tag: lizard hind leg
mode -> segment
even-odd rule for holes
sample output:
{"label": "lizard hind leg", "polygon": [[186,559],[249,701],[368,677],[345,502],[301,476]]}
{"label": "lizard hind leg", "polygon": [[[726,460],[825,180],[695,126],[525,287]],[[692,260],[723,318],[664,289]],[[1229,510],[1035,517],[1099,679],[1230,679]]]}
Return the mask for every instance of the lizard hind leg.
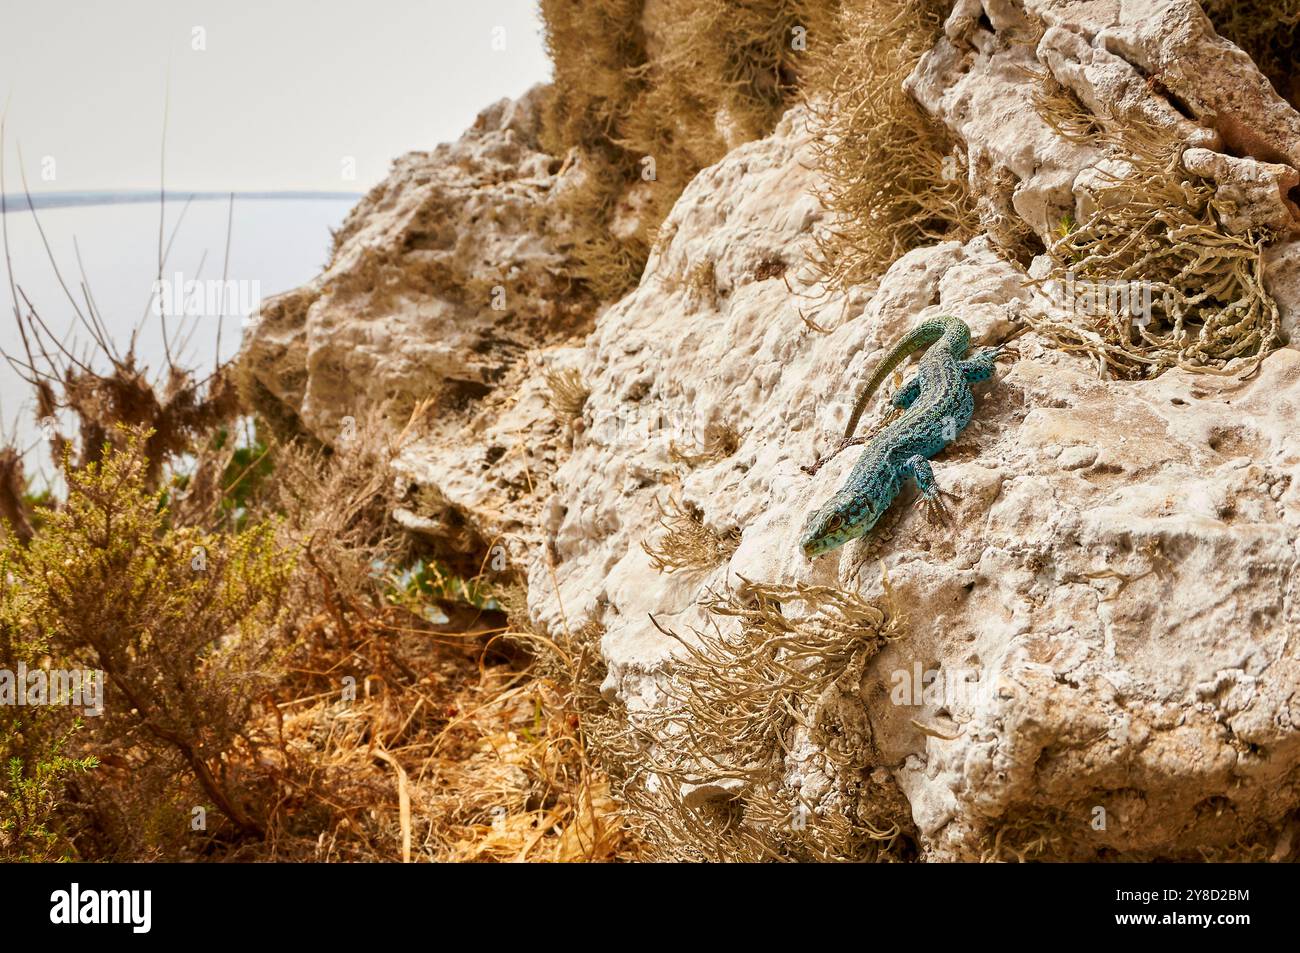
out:
{"label": "lizard hind leg", "polygon": [[915,454],[904,463],[902,470],[913,477],[921,493],[918,503],[924,506],[928,521],[935,524],[951,524],[952,518],[944,499],[960,502],[961,498],[953,494],[943,491],[938,487],[930,461],[920,454]]}

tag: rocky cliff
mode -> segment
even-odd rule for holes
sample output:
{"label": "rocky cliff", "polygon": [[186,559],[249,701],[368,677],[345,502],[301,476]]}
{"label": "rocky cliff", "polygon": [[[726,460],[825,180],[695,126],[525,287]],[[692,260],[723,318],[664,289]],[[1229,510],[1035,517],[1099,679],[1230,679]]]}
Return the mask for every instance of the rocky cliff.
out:
{"label": "rocky cliff", "polygon": [[[842,289],[809,265],[818,237],[832,229],[810,107],[795,105],[767,137],[740,145],[689,182],[661,227],[638,286],[618,302],[601,302],[566,279],[565,190],[581,187],[583,163],[541,149],[536,92],[489,108],[459,143],[404,158],[345,223],[330,268],[310,285],[270,302],[244,345],[244,375],[266,417],[333,443],[345,421],[383,412],[399,424],[418,400],[437,402],[393,474],[406,492],[398,517],[442,556],[472,566],[499,543],[527,594],[528,626],[599,650],[604,711],[593,741],[664,852],[700,856],[896,856],[929,859],[1291,857],[1300,799],[1300,351],[1287,343],[1300,315],[1296,244],[1300,114],[1192,0],[960,0],[904,87],[956,145],[944,173],[967,180],[978,199],[980,233],[907,250],[877,282]],[[837,454],[813,476],[802,469],[832,449],[871,363],[919,318],[956,314],[983,345],[1016,338],[1020,358],[978,391],[975,421],[934,464],[952,502],[950,523],[930,523],[906,491],[879,532],[810,563],[796,545],[806,516],[842,483],[855,454]],[[1121,329],[1088,298],[1120,288],[1157,300]]]}

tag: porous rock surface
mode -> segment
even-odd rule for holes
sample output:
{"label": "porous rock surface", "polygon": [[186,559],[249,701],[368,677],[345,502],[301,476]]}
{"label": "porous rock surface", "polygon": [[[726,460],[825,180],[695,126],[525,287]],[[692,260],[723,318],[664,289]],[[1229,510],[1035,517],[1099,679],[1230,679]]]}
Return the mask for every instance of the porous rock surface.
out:
{"label": "porous rock surface", "polygon": [[[1293,857],[1300,795],[1300,427],[1300,349],[1281,347],[1248,380],[1171,370],[1152,382],[1099,380],[1095,367],[1028,334],[1018,340],[1022,358],[977,389],[976,419],[934,463],[938,482],[953,495],[951,526],[930,524],[905,492],[887,539],[859,541],[810,563],[796,545],[807,514],[840,486],[855,456],[844,452],[811,477],[800,469],[836,443],[856,389],[882,351],[921,318],[943,313],[966,320],[979,344],[1007,339],[1024,313],[1059,308],[985,237],[922,248],[902,256],[875,289],[829,296],[803,266],[815,230],[824,226],[804,109],[793,109],[768,139],[740,146],[690,184],[669,216],[638,288],[597,316],[585,340],[517,355],[492,393],[403,455],[397,472],[412,488],[407,524],[454,550],[501,538],[527,575],[530,616],[542,631],[600,622],[608,674],[602,690],[634,710],[662,703],[659,681],[681,649],[649,620],[682,633],[707,625],[701,595],[754,582],[827,584],[885,602],[884,574],[906,616],[905,633],[869,662],[857,691],[883,769],[906,798],[923,858],[942,860],[998,856],[1003,834],[1048,825],[1037,856],[1078,859],[1222,856]],[[998,164],[1016,176],[1015,211],[1041,235],[1078,201],[1073,183],[1101,159],[1096,149],[1062,141],[1025,106],[1022,74],[1001,59],[1034,60],[1087,100],[1107,82],[1140,113],[1191,124],[1152,86],[1121,75],[1128,66],[1160,64],[1168,88],[1232,122],[1201,125],[1195,143],[1212,151],[1233,140],[1255,144],[1230,162],[1201,161],[1234,174],[1224,187],[1287,179],[1275,166],[1252,173],[1242,163],[1300,163],[1295,112],[1251,80],[1227,88],[1215,62],[1253,71],[1182,2],[1033,2],[959,2],[946,37],[910,78],[909,88],[965,145],[973,163]],[[362,251],[319,278],[297,324],[265,320],[248,343],[277,399],[328,440],[328,420],[411,375],[442,347],[446,369],[477,352],[455,336],[479,333],[483,315],[411,292],[393,314],[361,315],[329,299],[329,285],[357,272]],[[670,493],[697,510],[708,528],[740,536],[730,560],[709,572],[658,573],[641,543],[659,537],[658,506]],[[561,426],[547,410],[543,371],[574,367],[591,392],[579,422]],[[1294,242],[1269,249],[1269,281],[1291,329],[1300,315]],[[352,220],[353,240],[372,227],[375,248],[396,254],[393,210],[375,202]],[[1049,25],[1038,47],[1007,44],[975,21],[1021,29],[1027,7]],[[962,687],[898,704],[898,678],[919,670]],[[672,448],[705,447],[723,433],[738,433],[736,450],[718,460],[686,462]],[[826,810],[845,795],[793,770],[786,781]],[[461,211],[451,234],[472,244],[484,227]],[[386,188],[400,199],[415,187],[401,163]],[[516,241],[546,261],[546,238],[521,231]],[[498,185],[479,181],[455,200],[466,208]],[[518,157],[541,182],[549,167],[526,151]],[[744,788],[728,782],[699,791],[744,798]]]}
{"label": "porous rock surface", "polygon": [[593,303],[571,293],[564,269],[563,234],[539,229],[562,170],[562,161],[541,151],[537,140],[544,87],[536,87],[517,101],[503,100],[487,108],[459,141],[397,159],[389,176],[355,207],[335,237],[335,250],[328,268],[306,286],[270,300],[256,317],[240,358],[243,371],[264,399],[292,412],[298,425],[328,443],[336,438],[346,417],[358,418],[372,408],[388,407],[398,413],[430,395],[459,408],[496,388],[528,348],[564,337],[589,319]]}

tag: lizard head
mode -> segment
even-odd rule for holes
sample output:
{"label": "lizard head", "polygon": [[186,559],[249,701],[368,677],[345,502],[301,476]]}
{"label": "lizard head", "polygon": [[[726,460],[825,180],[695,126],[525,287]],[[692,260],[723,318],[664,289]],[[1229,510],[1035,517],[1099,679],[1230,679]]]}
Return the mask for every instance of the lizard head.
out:
{"label": "lizard head", "polygon": [[883,511],[877,509],[874,500],[842,491],[832,498],[809,518],[801,540],[801,550],[810,559],[834,550],[855,538],[863,536],[874,527]]}

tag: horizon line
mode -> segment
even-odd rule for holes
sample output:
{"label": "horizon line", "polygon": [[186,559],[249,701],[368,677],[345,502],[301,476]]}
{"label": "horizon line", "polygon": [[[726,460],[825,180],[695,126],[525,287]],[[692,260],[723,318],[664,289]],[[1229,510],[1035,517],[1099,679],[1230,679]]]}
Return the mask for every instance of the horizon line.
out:
{"label": "horizon line", "polygon": [[[168,189],[163,194],[165,201],[208,201],[231,198],[250,200],[322,200],[345,199],[356,200],[365,196],[365,192],[319,190],[224,190],[184,190]],[[68,190],[30,193],[32,207],[36,209],[155,202],[160,198],[158,190],[136,189],[117,190]],[[28,196],[24,193],[3,193],[5,212],[28,211]]]}

